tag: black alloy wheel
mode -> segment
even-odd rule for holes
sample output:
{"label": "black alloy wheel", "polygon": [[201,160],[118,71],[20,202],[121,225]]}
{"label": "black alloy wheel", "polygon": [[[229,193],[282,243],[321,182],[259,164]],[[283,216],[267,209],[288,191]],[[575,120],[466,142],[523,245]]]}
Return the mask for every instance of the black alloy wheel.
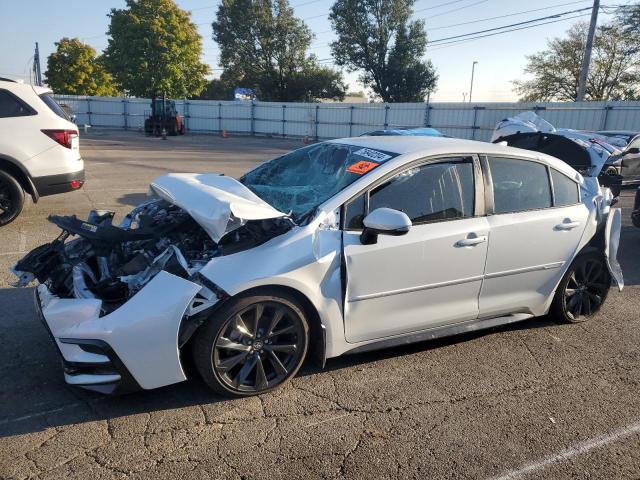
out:
{"label": "black alloy wheel", "polygon": [[6,225],[15,219],[19,215],[23,208],[25,196],[22,187],[14,177],[3,171],[0,171],[0,226]]}
{"label": "black alloy wheel", "polygon": [[611,284],[611,276],[606,265],[604,255],[593,253],[578,256],[574,261],[562,280],[554,300],[555,312],[560,318],[569,322],[582,322],[594,315],[600,308],[607,297]]}
{"label": "black alloy wheel", "polygon": [[216,391],[237,396],[246,396],[260,394],[278,387],[295,374],[301,366],[307,351],[309,332],[308,324],[302,310],[293,299],[272,296],[266,297],[246,297],[234,302],[215,316],[197,337],[194,346],[195,363],[205,382]]}

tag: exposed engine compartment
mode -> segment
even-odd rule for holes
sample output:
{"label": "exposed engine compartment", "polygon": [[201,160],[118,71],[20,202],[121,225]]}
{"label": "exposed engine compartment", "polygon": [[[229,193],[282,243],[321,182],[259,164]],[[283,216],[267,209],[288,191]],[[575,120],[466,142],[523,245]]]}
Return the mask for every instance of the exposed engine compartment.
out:
{"label": "exposed engine compartment", "polygon": [[261,220],[239,221],[233,230],[227,233],[216,244],[207,233],[185,210],[164,200],[152,200],[133,209],[118,226],[113,224],[114,211],[91,211],[85,222],[74,216],[50,216],[48,220],[61,228],[63,232],[53,242],[37,247],[15,265],[14,270],[19,279],[14,286],[24,286],[35,279],[48,287],[51,293],[61,298],[94,298],[102,300],[102,315],[113,311],[143,288],[161,270],[189,279],[214,257],[232,254],[258,245],[291,229],[294,223],[287,217]]}

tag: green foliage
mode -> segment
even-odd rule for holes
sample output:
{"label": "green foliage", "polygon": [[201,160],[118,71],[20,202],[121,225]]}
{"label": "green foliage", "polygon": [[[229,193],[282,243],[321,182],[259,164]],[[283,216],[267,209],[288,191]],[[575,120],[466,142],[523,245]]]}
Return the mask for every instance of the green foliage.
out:
{"label": "green foliage", "polygon": [[56,51],[47,58],[47,69],[45,73],[46,81],[49,86],[55,93],[77,95],[85,95],[108,96],[117,95],[118,92],[109,73],[105,69],[101,58],[96,56],[96,51],[90,46],[81,42],[78,38],[70,39],[66,37],[55,43]]}
{"label": "green foliage", "polygon": [[201,38],[194,23],[190,19],[190,14],[182,10],[171,0],[127,0],[127,7],[123,9],[112,9],[109,15],[111,19],[108,33],[111,37],[105,53],[105,63],[117,82],[132,95],[143,97],[161,96],[164,92],[169,97],[185,97],[199,94],[205,86],[209,67],[200,61],[202,50]]}
{"label": "green foliage", "polygon": [[360,80],[385,102],[422,102],[427,94],[435,89],[437,81],[437,75],[431,62],[422,60],[427,42],[424,21],[410,21],[414,0],[337,0],[331,9],[329,17],[338,39],[331,44],[332,53],[338,65],[344,66],[350,71],[361,71]]}
{"label": "green foliage", "polygon": [[197,99],[208,100],[233,100],[234,90],[236,86],[233,79],[228,79],[224,73],[219,79],[213,79],[208,82],[207,83],[204,90],[197,97]]}
{"label": "green foliage", "polygon": [[213,37],[220,47],[220,63],[225,69],[224,78],[235,86],[255,89],[260,100],[286,101],[312,100],[322,98],[344,99],[344,87],[340,73],[319,65],[315,57],[307,54],[313,35],[307,26],[295,16],[287,0],[223,0],[218,9],[216,19],[213,23]]}
{"label": "green foliage", "polygon": [[[596,33],[587,83],[586,100],[595,101],[618,100],[632,100],[638,97],[640,85],[640,36],[625,33],[624,27],[617,23],[600,26]],[[548,49],[528,56],[528,64],[524,71],[533,78],[523,81],[514,81],[515,91],[521,96],[523,101],[576,101],[579,75],[588,29],[588,24],[581,22],[570,27],[565,38],[554,38],[548,42]]]}

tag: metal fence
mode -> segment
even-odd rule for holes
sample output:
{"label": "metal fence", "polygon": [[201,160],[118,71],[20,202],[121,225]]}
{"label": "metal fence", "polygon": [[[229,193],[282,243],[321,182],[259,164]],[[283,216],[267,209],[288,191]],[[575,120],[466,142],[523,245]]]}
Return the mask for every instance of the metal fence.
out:
{"label": "metal fence", "polygon": [[[193,132],[219,132],[224,129],[230,133],[287,137],[305,137],[320,139],[356,136],[371,130],[386,128],[430,126],[454,137],[487,141],[498,121],[521,112],[532,110],[557,127],[591,130],[640,130],[640,102],[492,103],[412,103],[390,104],[298,103],[250,102],[195,100],[176,100],[178,112],[184,117],[187,130]],[[77,115],[77,124],[125,129],[141,129],[150,110],[150,100],[136,98],[72,96],[56,95],[58,102],[66,105]]]}

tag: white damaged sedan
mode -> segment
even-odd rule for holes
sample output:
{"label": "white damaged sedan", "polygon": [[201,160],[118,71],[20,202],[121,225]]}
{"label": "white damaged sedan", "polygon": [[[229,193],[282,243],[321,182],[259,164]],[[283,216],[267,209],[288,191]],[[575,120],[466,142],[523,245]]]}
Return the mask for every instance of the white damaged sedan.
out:
{"label": "white damaged sedan", "polygon": [[590,318],[604,302],[613,281],[621,290],[624,284],[616,257],[620,231],[620,211],[611,207],[611,194],[559,159],[538,152],[458,139],[419,137],[359,137],[318,143],[289,153],[261,165],[237,180],[216,174],[169,174],[150,184],[154,199],[134,209],[117,227],[110,211],[91,211],[87,220],[58,216],[48,218],[63,230],[57,239],[30,252],[13,267],[20,287],[37,279],[36,306],[62,357],[66,383],[106,393],[155,388],[185,380],[184,358],[191,354],[198,372],[211,388],[226,395],[254,395],[274,389],[292,377],[311,354],[323,364],[326,358],[497,326],[551,313],[562,321],[577,322]]}

